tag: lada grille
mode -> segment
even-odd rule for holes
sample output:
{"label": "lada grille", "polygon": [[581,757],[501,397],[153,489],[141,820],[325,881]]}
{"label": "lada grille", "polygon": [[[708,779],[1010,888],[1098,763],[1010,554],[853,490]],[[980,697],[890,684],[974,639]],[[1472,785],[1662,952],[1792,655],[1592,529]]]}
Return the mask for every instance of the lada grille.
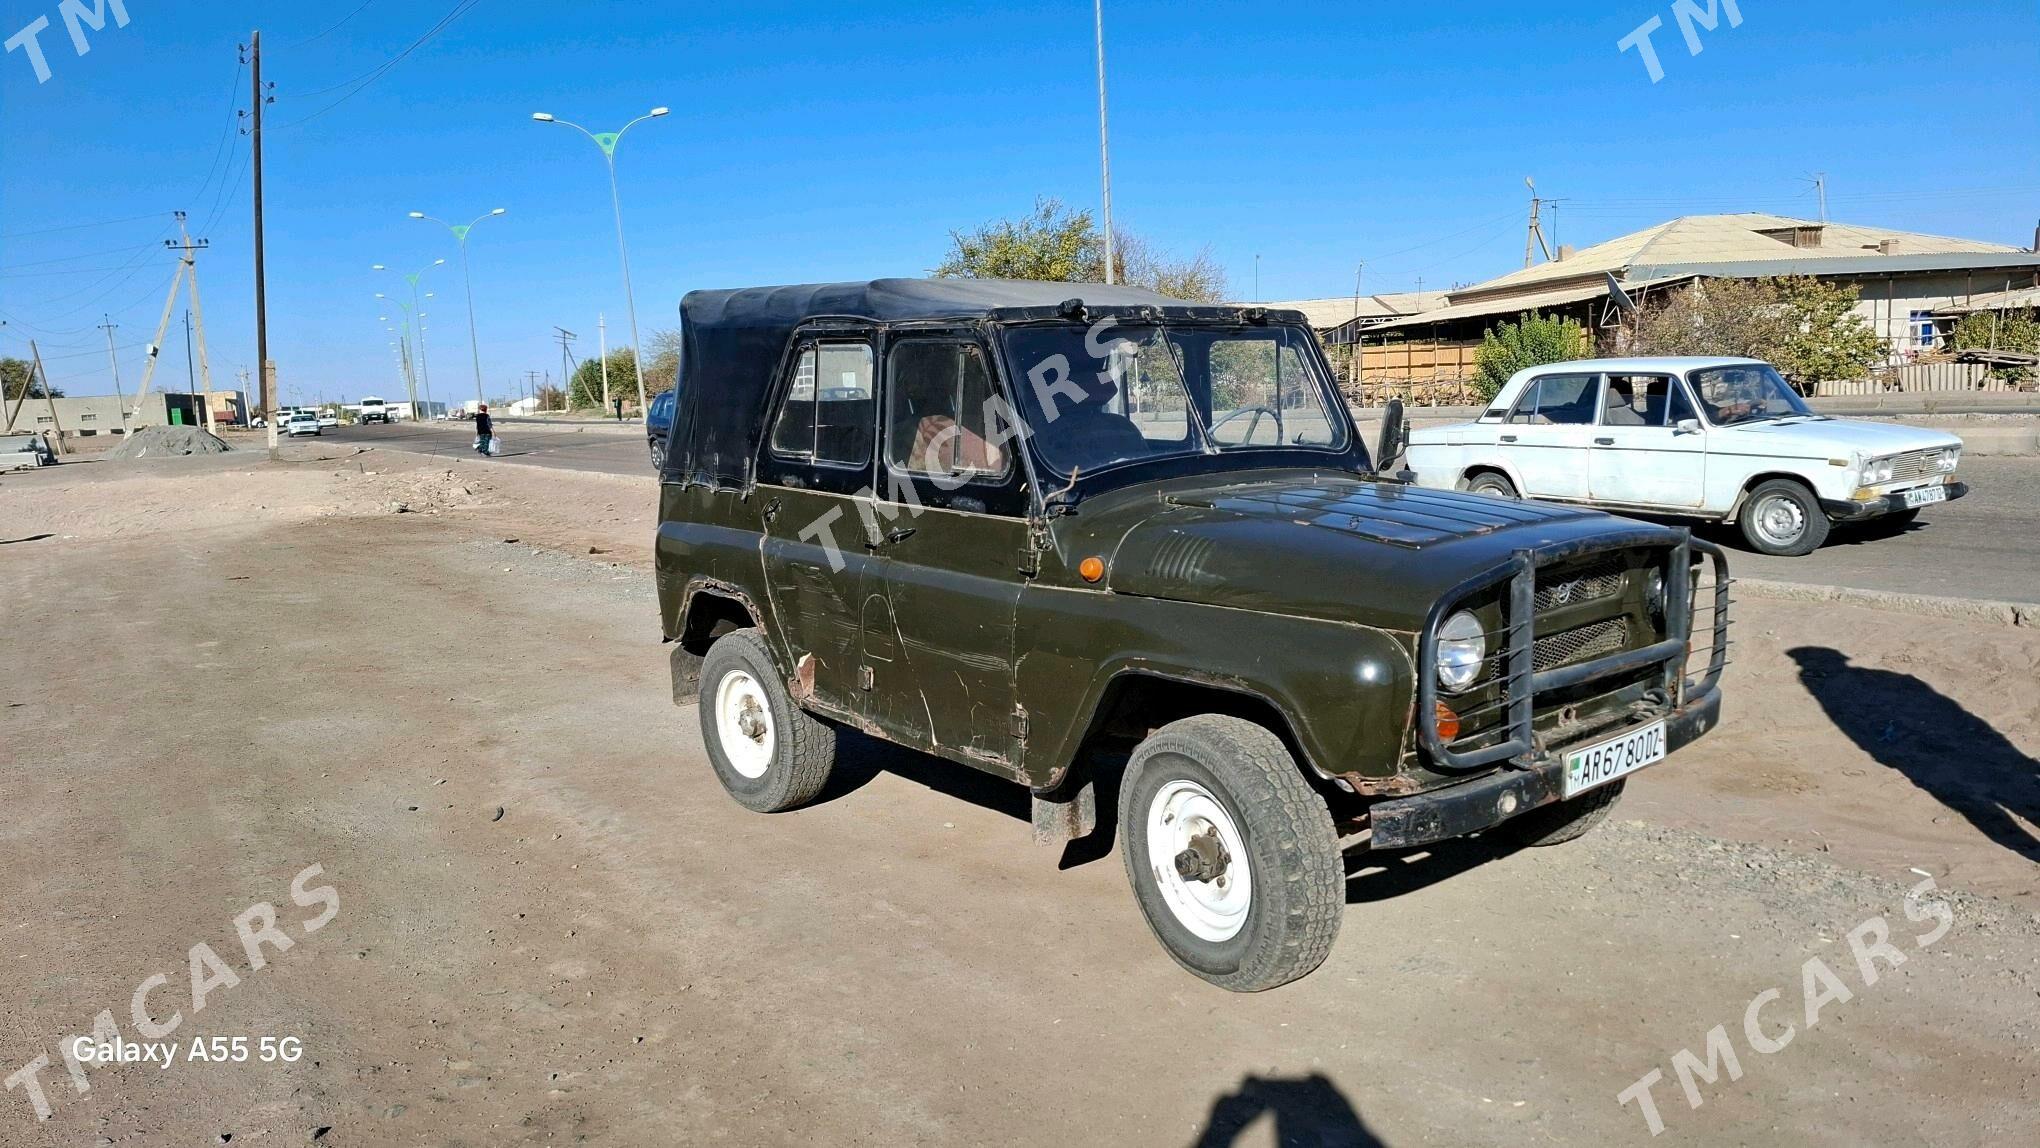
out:
{"label": "lada grille", "polygon": [[1913,482],[1940,474],[1939,466],[1940,448],[1907,453],[1894,457],[1890,483]]}

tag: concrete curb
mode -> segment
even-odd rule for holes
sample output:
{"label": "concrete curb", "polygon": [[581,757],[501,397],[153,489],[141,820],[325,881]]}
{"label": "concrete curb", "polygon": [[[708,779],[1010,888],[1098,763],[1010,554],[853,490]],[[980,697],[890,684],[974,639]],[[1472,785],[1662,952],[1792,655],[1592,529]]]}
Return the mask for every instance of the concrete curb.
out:
{"label": "concrete curb", "polygon": [[1735,590],[1741,596],[1778,600],[1845,605],[1930,617],[2021,627],[2040,626],[2040,604],[1900,593],[1756,579],[1736,579]]}

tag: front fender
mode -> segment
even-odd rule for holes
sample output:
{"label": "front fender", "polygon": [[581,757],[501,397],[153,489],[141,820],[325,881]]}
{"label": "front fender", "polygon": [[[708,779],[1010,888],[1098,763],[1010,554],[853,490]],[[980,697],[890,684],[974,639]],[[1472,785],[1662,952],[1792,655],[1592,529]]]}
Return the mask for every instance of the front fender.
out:
{"label": "front fender", "polygon": [[1017,700],[1027,713],[1030,727],[1021,766],[1030,786],[1049,789],[1063,781],[1114,679],[1141,674],[1228,690],[1264,700],[1283,715],[1308,767],[1325,777],[1345,776],[1363,791],[1395,775],[1415,693],[1409,636],[1355,624],[1098,591],[1029,585],[1021,597],[1018,633]]}

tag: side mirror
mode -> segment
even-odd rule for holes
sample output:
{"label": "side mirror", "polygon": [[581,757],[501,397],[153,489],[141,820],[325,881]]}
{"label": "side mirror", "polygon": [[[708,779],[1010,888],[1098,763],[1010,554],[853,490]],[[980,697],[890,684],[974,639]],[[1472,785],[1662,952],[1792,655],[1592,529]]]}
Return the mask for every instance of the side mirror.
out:
{"label": "side mirror", "polygon": [[1680,420],[1675,425],[1675,434],[1698,434],[1701,430],[1701,426],[1698,420],[1689,418]]}
{"label": "side mirror", "polygon": [[1407,440],[1407,429],[1403,402],[1399,399],[1391,399],[1385,408],[1384,421],[1378,440],[1375,456],[1375,469],[1377,473],[1386,473],[1390,464],[1404,452]]}

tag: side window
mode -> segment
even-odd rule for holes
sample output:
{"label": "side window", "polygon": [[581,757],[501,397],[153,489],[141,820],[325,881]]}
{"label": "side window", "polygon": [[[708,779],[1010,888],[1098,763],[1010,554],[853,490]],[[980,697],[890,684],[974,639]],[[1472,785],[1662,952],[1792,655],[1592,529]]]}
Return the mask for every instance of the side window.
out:
{"label": "side window", "polygon": [[1508,421],[1512,423],[1582,425],[1594,423],[1597,394],[1595,375],[1553,375],[1539,378],[1527,388]]}
{"label": "side window", "polygon": [[1639,375],[1609,375],[1606,380],[1602,419],[1603,425],[1665,427],[1676,421],[1667,419],[1671,396],[1675,390],[1674,380],[1665,376]]}
{"label": "side window", "polygon": [[889,383],[886,458],[891,466],[908,473],[949,480],[1002,476],[1008,471],[1010,453],[1006,446],[992,441],[998,435],[990,423],[997,418],[992,385],[984,356],[975,344],[943,340],[913,340],[894,345],[888,356]]}
{"label": "side window", "polygon": [[805,346],[796,361],[793,378],[772,433],[771,444],[774,453],[825,465],[861,467],[870,463],[875,427],[874,353],[865,343],[825,343]]}
{"label": "side window", "polygon": [[1667,425],[1676,427],[1681,421],[1697,421],[1698,416],[1684,384],[1674,383],[1671,389],[1667,421]]}

